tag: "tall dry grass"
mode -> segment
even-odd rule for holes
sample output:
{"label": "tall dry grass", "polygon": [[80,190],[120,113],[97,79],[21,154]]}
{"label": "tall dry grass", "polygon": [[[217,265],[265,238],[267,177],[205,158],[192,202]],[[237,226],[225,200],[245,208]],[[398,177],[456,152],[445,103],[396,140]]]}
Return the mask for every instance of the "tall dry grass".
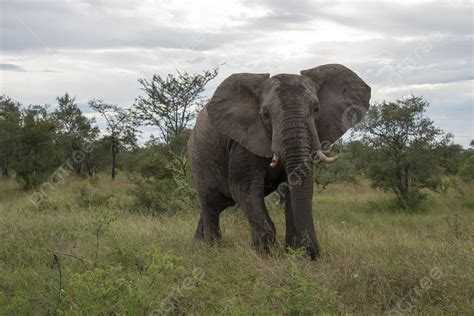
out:
{"label": "tall dry grass", "polygon": [[299,252],[284,252],[284,214],[275,197],[268,198],[267,204],[278,231],[277,243],[272,255],[259,255],[251,248],[247,222],[238,207],[226,210],[222,216],[223,243],[217,247],[191,241],[198,218],[196,210],[184,210],[174,215],[155,216],[131,212],[130,183],[122,179],[112,183],[105,177],[93,182],[70,178],[64,186],[48,193],[48,197],[38,209],[28,201],[28,193],[21,192],[13,182],[0,182],[0,315],[62,313],[85,314],[147,314],[160,312],[202,314],[360,313],[377,314],[394,312],[468,314],[474,310],[474,260],[472,187],[461,184],[443,194],[430,194],[422,212],[404,212],[393,209],[390,195],[373,190],[364,179],[358,184],[336,184],[314,197],[314,215],[322,251],[322,258],[316,262],[307,261]]}

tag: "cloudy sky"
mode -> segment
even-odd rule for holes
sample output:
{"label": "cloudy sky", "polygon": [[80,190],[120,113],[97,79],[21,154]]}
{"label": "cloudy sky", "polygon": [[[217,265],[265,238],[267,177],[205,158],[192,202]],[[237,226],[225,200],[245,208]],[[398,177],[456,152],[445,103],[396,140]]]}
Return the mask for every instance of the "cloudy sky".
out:
{"label": "cloudy sky", "polygon": [[[400,0],[396,1],[353,1],[267,0],[261,1],[239,0],[196,0],[183,1],[160,0],[1,0],[1,28],[0,93],[10,96],[24,104],[55,104],[55,97],[66,92],[76,96],[82,110],[92,116],[86,100],[96,98],[129,107],[140,92],[137,77],[149,78],[155,73],[164,75],[177,69],[196,72],[212,68],[225,62],[218,77],[208,85],[206,93],[210,95],[218,84],[231,73],[242,72],[297,73],[301,70],[328,63],[342,63],[357,72],[372,88],[372,101],[393,100],[411,93],[424,96],[432,105],[428,113],[439,128],[454,133],[456,142],[466,146],[473,138],[474,107],[473,28],[473,2],[465,0],[435,1]],[[154,131],[146,130],[144,137]]]}

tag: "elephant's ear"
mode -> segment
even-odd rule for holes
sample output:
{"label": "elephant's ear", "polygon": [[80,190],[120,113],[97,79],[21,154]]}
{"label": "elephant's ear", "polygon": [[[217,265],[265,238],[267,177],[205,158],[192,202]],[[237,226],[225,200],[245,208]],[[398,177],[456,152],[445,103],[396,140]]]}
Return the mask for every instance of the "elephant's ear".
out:
{"label": "elephant's ear", "polygon": [[339,64],[329,64],[301,71],[300,74],[310,77],[315,82],[320,105],[319,114],[316,119],[316,125],[320,141],[323,147],[327,147],[338,139],[350,128],[360,121],[368,110],[371,93],[370,87],[356,74],[351,70],[344,66]]}
{"label": "elephant's ear", "polygon": [[268,136],[260,116],[260,106],[259,89],[264,81],[269,78],[269,74],[261,74],[242,73],[231,75],[220,84],[206,107],[208,112],[210,123],[216,130],[234,140],[251,152],[262,157],[272,157],[271,146],[271,140]]}

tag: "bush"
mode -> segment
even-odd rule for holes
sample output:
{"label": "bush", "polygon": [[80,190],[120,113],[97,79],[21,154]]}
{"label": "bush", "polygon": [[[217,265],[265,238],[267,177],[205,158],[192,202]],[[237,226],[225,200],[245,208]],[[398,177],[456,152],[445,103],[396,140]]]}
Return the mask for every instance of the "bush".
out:
{"label": "bush", "polygon": [[266,301],[271,302],[275,301],[279,302],[284,309],[282,314],[297,315],[308,315],[316,313],[323,313],[334,310],[338,304],[339,296],[336,292],[325,288],[318,283],[315,277],[309,277],[310,273],[307,268],[305,254],[304,250],[300,249],[295,251],[291,251],[287,256],[287,265],[286,270],[288,274],[284,276],[284,281],[269,287],[264,292]]}
{"label": "bush", "polygon": [[472,182],[474,179],[474,154],[471,154],[470,156],[466,158],[464,162],[462,164],[459,170],[459,175],[464,182]]}
{"label": "bush", "polygon": [[73,274],[64,288],[64,299],[58,311],[75,314],[107,314],[111,315],[132,314],[150,314],[154,311],[159,311],[166,297],[173,288],[169,285],[173,285],[177,276],[188,274],[181,264],[181,258],[171,253],[164,252],[159,248],[155,248],[150,251],[142,254],[144,263],[143,271],[139,275],[133,274],[119,263],[109,264],[79,272]]}
{"label": "bush", "polygon": [[75,197],[77,202],[79,206],[84,207],[93,207],[106,205],[111,196],[112,195],[103,194],[99,192],[93,190],[87,187],[79,187],[81,188],[77,189],[75,193],[76,197]]}
{"label": "bush", "polygon": [[410,209],[418,205],[425,195],[420,193],[420,189],[427,188],[435,191],[441,183],[443,168],[437,153],[437,149],[446,147],[451,141],[451,134],[445,134],[435,126],[425,113],[429,103],[422,98],[413,96],[406,98],[400,99],[395,102],[385,102],[371,106],[364,120],[357,128],[360,132],[364,143],[370,148],[369,161],[367,175],[373,180],[373,185],[394,192],[401,208]]}
{"label": "bush", "polygon": [[60,166],[60,158],[55,146],[55,127],[54,122],[47,116],[46,108],[37,106],[33,106],[27,109],[24,114],[23,125],[21,128],[18,142],[19,144],[19,159],[15,164],[15,169],[17,177],[24,189],[31,189],[36,188],[46,181],[51,174]]}
{"label": "bush", "polygon": [[[197,198],[192,183],[187,179],[155,179],[153,178],[145,179],[138,178],[134,180],[135,184],[134,188],[131,191],[135,198],[135,209],[150,212],[154,214],[167,213],[174,213],[195,208],[198,204]],[[191,194],[188,192],[193,191]]]}
{"label": "bush", "polygon": [[139,163],[132,169],[135,173],[131,178],[134,185],[130,192],[134,199],[134,209],[140,211],[146,211],[154,214],[169,213],[174,213],[180,210],[192,208],[197,205],[197,197],[184,149],[188,133],[184,133],[182,138],[178,139],[181,146],[174,146],[183,149],[178,152],[171,151],[173,146],[159,143],[152,139],[145,149],[140,152],[140,156]]}
{"label": "bush", "polygon": [[176,201],[173,201],[171,196],[173,195],[175,188],[175,184],[173,179],[159,179],[151,178],[147,179],[137,178],[134,181],[134,187],[131,192],[135,199],[135,203],[134,205],[136,209],[149,211],[153,213],[171,213],[176,210],[171,205]]}
{"label": "bush", "polygon": [[331,148],[331,154],[339,157],[340,158],[331,164],[321,163],[314,165],[314,171],[313,176],[317,191],[321,192],[330,184],[343,181],[354,183],[356,183],[356,169],[351,151],[340,141]]}
{"label": "bush", "polygon": [[197,196],[190,173],[184,174],[179,168],[175,168],[172,163],[168,163],[166,167],[166,173],[160,171],[160,175],[167,174],[166,177],[153,176],[149,177],[133,177],[134,187],[131,192],[135,199],[134,208],[137,210],[150,212],[154,214],[167,213],[174,213],[178,211],[187,210],[191,208],[195,208],[198,204]]}
{"label": "bush", "polygon": [[97,268],[80,273],[75,273],[72,277],[69,283],[66,300],[69,301],[70,311],[75,311],[87,314],[110,314],[114,312],[123,313],[127,311],[131,302],[135,299],[131,281],[125,278],[123,270],[121,266],[110,266]]}

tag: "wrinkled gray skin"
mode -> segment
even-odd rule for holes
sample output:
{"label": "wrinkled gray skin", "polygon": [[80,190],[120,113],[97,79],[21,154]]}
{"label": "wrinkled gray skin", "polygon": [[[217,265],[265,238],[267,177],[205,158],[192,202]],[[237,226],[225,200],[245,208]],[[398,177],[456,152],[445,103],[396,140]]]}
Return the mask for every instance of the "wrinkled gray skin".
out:
{"label": "wrinkled gray skin", "polygon": [[[352,71],[342,65],[332,64],[301,71],[301,75],[281,74],[271,77],[267,74],[253,74],[249,73],[233,74],[222,82],[209,102],[200,113],[188,143],[188,153],[202,209],[195,238],[214,242],[221,239],[219,216],[224,209],[237,203],[244,211],[251,227],[253,243],[258,249],[268,251],[274,242],[276,234],[275,227],[265,207],[264,197],[274,191],[279,184],[287,180],[285,215],[286,223],[286,243],[288,247],[305,247],[311,259],[316,259],[320,252],[313,223],[312,210],[313,183],[312,178],[312,160],[316,151],[326,147],[334,142],[363,117],[369,106],[370,87]],[[273,168],[270,164],[274,155],[279,159]]]}

